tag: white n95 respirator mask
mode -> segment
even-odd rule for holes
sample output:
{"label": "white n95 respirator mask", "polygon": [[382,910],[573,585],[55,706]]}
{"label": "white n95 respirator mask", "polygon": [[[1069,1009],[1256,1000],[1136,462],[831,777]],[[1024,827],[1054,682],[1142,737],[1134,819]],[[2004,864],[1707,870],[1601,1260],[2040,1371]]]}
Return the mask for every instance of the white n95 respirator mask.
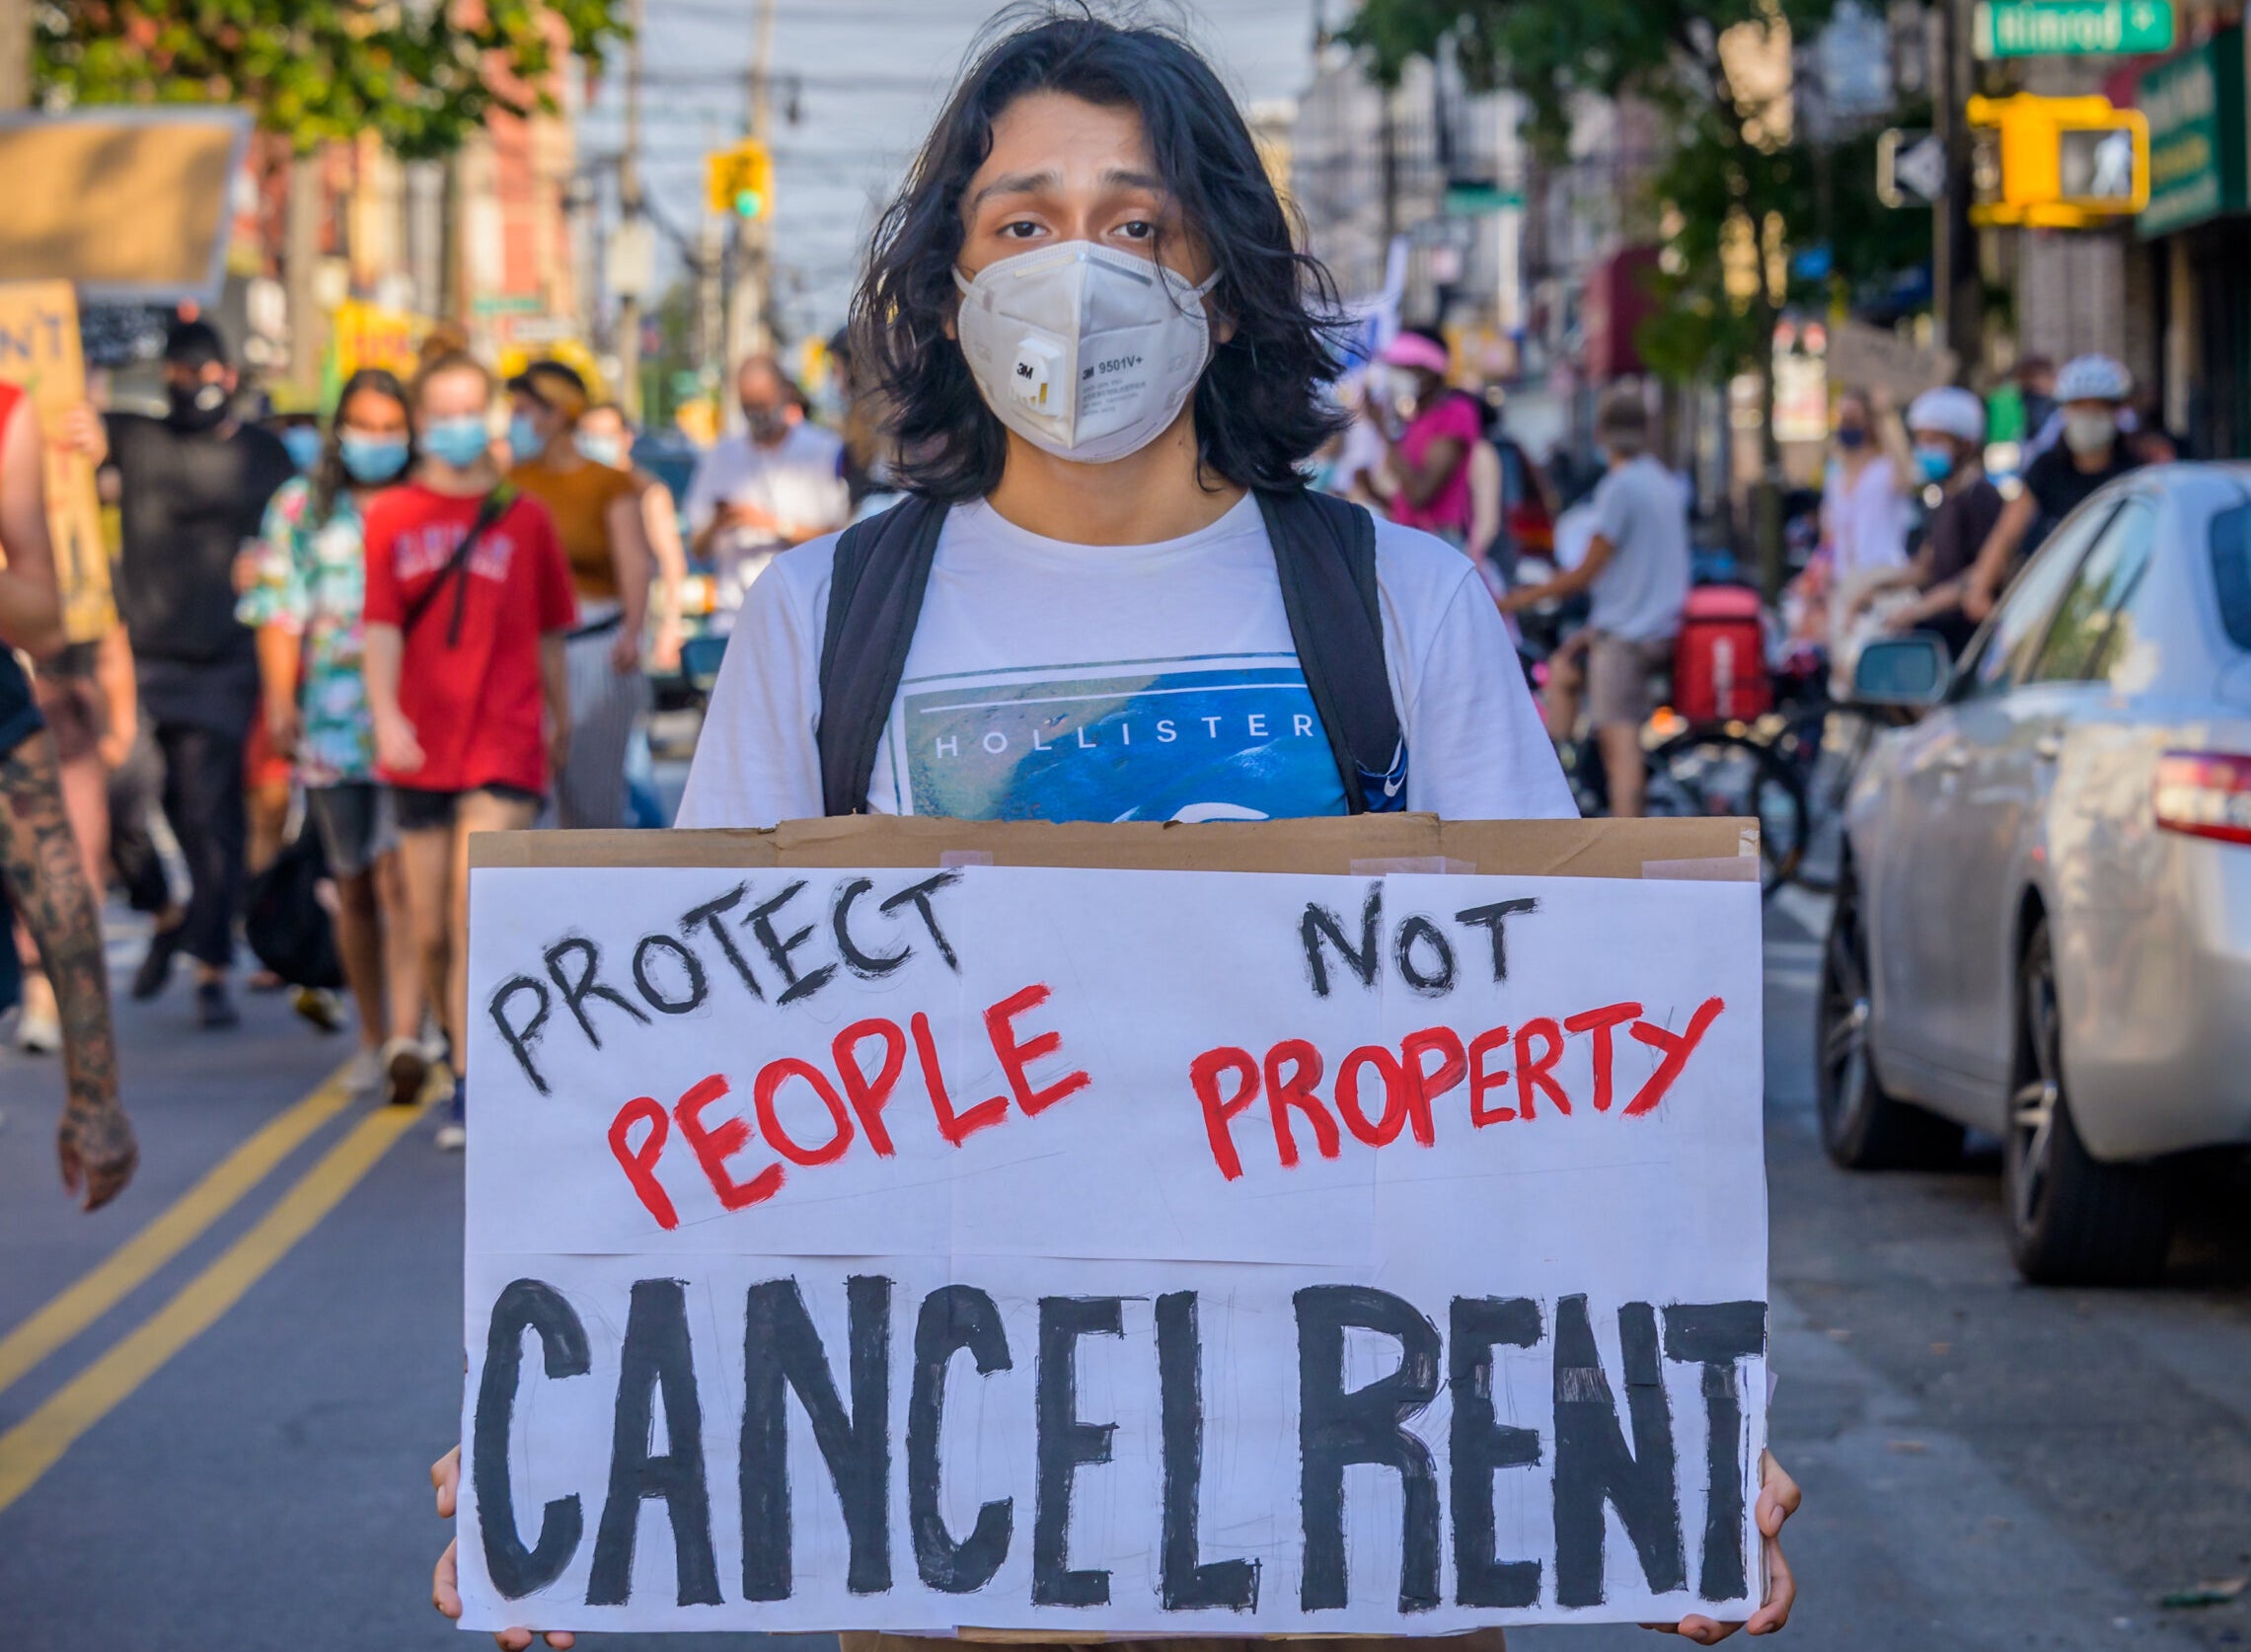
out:
{"label": "white n95 respirator mask", "polygon": [[1056,457],[1087,463],[1107,463],[1140,450],[1171,424],[1196,387],[1213,349],[1203,299],[1219,276],[1196,285],[1153,261],[1085,242],[1069,242],[1003,259],[970,279],[954,271],[962,297],[956,327],[961,348],[986,404],[1006,426]]}

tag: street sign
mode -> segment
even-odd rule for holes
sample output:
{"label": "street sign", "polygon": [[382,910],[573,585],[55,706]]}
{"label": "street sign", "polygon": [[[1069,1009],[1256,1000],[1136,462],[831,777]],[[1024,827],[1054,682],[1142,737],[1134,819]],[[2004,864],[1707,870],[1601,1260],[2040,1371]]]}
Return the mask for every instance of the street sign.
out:
{"label": "street sign", "polygon": [[1972,48],[1979,59],[2024,56],[2155,53],[2171,50],[2175,38],[2174,14],[2169,0],[1987,0],[1974,8]]}
{"label": "street sign", "polygon": [[1880,133],[1877,146],[1877,195],[1885,206],[1897,208],[1928,206],[1944,197],[1947,175],[1947,161],[1944,143],[1932,132],[1893,128]]}
{"label": "street sign", "polygon": [[1507,188],[1490,181],[1451,181],[1446,187],[1443,199],[1443,210],[1449,216],[1482,216],[1512,209],[1523,209],[1525,198],[1521,190]]}

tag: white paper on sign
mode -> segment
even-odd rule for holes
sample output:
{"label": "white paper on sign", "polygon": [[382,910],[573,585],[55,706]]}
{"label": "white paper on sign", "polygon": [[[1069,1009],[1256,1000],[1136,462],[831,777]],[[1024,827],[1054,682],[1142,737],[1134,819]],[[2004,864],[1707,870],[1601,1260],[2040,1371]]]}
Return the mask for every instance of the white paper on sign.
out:
{"label": "white paper on sign", "polygon": [[958,1625],[1145,1634],[1437,1633],[1489,1623],[1745,1616],[1759,1594],[1756,1475],[1767,1396],[1759,891],[1749,884],[1444,875],[1331,876],[961,866],[943,870],[480,869],[472,876],[471,1051],[479,1082],[468,1161],[462,1582],[469,1627],[948,1631]]}

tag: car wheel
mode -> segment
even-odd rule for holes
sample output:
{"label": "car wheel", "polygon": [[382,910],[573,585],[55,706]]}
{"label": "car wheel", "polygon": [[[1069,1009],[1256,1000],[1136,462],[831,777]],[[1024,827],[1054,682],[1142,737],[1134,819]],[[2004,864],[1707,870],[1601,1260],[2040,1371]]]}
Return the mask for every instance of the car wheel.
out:
{"label": "car wheel", "polygon": [[2072,1121],[2064,1085],[2062,1020],[2052,941],[2045,918],[2029,936],[2019,972],[2017,1052],[2003,1151],[2003,1183],[2013,1261],[2025,1279],[2044,1284],[2134,1284],[2150,1282],[2161,1273],[2172,1233],[2172,1213],[2164,1174],[2151,1165],[2101,1164],[2088,1155]]}
{"label": "car wheel", "polygon": [[1846,861],[1840,869],[1817,995],[1816,1073],[1819,1120],[1825,1150],[1838,1166],[1855,1169],[1940,1166],[1959,1158],[1963,1127],[1886,1093],[1867,1048],[1871,1009],[1867,935],[1850,862]]}

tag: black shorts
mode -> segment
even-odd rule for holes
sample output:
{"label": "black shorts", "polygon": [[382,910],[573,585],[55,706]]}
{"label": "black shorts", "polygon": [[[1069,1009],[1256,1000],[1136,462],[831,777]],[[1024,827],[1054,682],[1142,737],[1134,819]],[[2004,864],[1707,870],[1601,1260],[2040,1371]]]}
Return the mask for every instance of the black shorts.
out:
{"label": "black shorts", "polygon": [[537,791],[507,784],[492,784],[459,790],[438,790],[400,787],[393,787],[394,815],[398,829],[403,832],[423,831],[450,828],[455,821],[460,800],[479,791],[504,801],[526,803],[536,808],[544,804],[544,796]]}
{"label": "black shorts", "polygon": [[5,756],[44,726],[44,719],[39,711],[31,681],[11,649],[0,643],[0,756]]}

